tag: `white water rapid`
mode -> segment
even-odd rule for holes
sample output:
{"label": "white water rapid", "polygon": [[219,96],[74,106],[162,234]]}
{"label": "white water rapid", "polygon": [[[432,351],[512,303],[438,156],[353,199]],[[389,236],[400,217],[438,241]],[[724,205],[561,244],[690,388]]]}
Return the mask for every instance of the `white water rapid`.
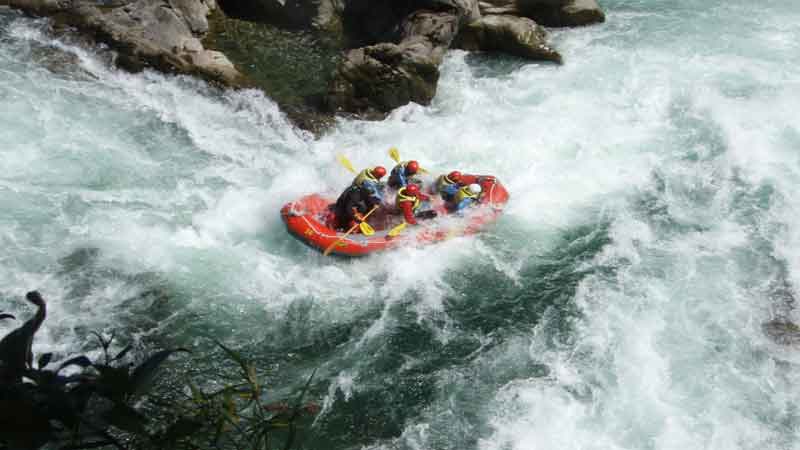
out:
{"label": "white water rapid", "polygon": [[[551,31],[554,46],[565,56],[563,67],[450,51],[433,105],[403,107],[382,122],[343,121],[319,140],[291,127],[268,96],[252,91],[222,92],[190,78],[147,73],[132,75],[110,68],[105,51],[49,35],[46,23],[0,8],[0,309],[27,318],[31,310],[20,300],[27,290],[39,289],[49,301],[49,318],[36,340],[35,351],[55,351],[60,358],[92,349],[88,331],[119,329],[124,339],[167,345],[196,345],[209,335],[249,349],[254,357],[263,343],[285,356],[284,370],[301,379],[311,366],[320,368],[314,395],[323,406],[312,448],[535,450],[644,449],[799,450],[800,441],[800,349],[775,344],[762,332],[762,324],[777,317],[800,321],[792,305],[800,284],[800,8],[796,1],[605,0],[605,25]],[[500,221],[484,234],[352,261],[325,259],[288,236],[278,214],[280,206],[308,192],[340,190],[352,177],[334,161],[340,151],[358,166],[391,163],[386,152],[391,145],[433,170],[459,169],[498,176],[509,188],[512,200]],[[19,322],[4,321],[0,335]]]}

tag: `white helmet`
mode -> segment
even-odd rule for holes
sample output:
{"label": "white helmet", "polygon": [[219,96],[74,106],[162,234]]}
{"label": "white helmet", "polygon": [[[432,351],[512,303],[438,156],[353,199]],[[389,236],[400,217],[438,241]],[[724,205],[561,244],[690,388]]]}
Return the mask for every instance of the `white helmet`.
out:
{"label": "white helmet", "polygon": [[482,191],[482,189],[480,185],[476,183],[475,183],[468,185],[468,189],[469,189],[471,193],[476,194],[480,194]]}

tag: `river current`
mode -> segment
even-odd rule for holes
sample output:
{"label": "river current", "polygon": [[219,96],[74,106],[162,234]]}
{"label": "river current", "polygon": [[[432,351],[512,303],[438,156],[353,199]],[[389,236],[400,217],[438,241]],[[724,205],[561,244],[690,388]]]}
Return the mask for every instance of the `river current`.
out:
{"label": "river current", "polygon": [[[310,397],[323,407],[306,436],[307,448],[500,450],[565,449],[800,449],[800,352],[768,340],[761,324],[778,317],[800,321],[792,305],[800,284],[800,9],[794,0],[666,1],[606,0],[607,23],[586,28],[551,30],[553,45],[565,55],[563,67],[452,51],[446,56],[438,93],[431,106],[408,105],[381,122],[343,120],[319,140],[291,126],[268,97],[253,91],[222,91],[190,78],[148,72],[132,75],[111,68],[106,50],[48,34],[46,23],[0,8],[0,309],[26,318],[30,311],[20,299],[27,290],[39,289],[49,301],[49,315],[34,348],[63,357],[95,349],[89,332],[118,330],[120,343],[135,342],[140,355],[155,347],[188,346],[196,351],[191,364],[176,362],[169,376],[218,370],[222,364],[209,338],[221,339],[260,364],[276,399],[299,385],[317,368]],[[386,151],[393,146],[433,171],[456,169],[498,176],[511,191],[511,203],[498,223],[480,235],[353,260],[327,259],[288,236],[277,212],[281,205],[307,192],[340,190],[352,177],[334,159],[340,151],[358,165],[391,164]]]}

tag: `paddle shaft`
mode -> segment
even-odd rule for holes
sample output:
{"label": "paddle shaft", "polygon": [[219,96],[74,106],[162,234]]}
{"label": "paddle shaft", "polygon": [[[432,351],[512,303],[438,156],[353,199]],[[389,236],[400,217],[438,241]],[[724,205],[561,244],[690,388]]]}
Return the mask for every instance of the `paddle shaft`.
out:
{"label": "paddle shaft", "polygon": [[[358,228],[360,224],[356,223],[342,236],[335,241],[324,250],[323,255],[326,256],[341,242],[354,231]],[[367,214],[363,216],[363,220],[365,220],[377,209],[379,205],[375,205]]]}

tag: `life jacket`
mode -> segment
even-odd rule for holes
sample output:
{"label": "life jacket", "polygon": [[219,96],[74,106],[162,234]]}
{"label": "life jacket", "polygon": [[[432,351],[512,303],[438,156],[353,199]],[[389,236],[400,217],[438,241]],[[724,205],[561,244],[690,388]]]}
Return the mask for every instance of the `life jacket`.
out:
{"label": "life jacket", "polygon": [[399,208],[399,204],[403,202],[414,202],[413,207],[412,205],[412,210],[416,211],[419,207],[421,202],[418,197],[405,195],[406,188],[402,188],[397,191],[396,200],[396,204]]}
{"label": "life jacket", "polygon": [[450,179],[447,174],[444,174],[439,177],[437,181],[437,187],[438,191],[441,191],[448,187],[453,185],[457,183],[456,182]]}
{"label": "life jacket", "polygon": [[464,186],[458,190],[454,197],[454,203],[457,205],[461,203],[465,199],[469,198],[474,200],[478,200],[479,194],[475,194],[470,191],[468,186]]}
{"label": "life jacket", "polygon": [[393,188],[397,189],[403,187],[405,187],[408,182],[408,179],[405,173],[405,166],[407,162],[404,161],[398,164],[391,170],[388,181],[388,185]]}
{"label": "life jacket", "polygon": [[365,182],[376,183],[377,185],[378,181],[372,174],[372,169],[367,168],[361,171],[353,181],[353,185],[361,186]]}

